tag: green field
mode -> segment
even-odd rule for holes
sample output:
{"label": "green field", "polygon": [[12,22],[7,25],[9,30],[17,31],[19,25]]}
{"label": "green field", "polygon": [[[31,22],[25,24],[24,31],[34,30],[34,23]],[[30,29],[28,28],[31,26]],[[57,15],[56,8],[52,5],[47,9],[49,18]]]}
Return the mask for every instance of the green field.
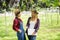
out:
{"label": "green field", "polygon": [[[47,14],[41,14],[39,15],[40,23],[40,28],[38,32],[37,39],[38,40],[60,40],[60,15],[56,13],[52,14],[48,13],[49,14],[45,13]],[[13,32],[12,25],[13,22],[14,16],[6,16],[6,20],[5,21],[5,16],[0,16],[0,40],[17,40],[16,33],[14,30]],[[30,15],[24,15],[20,18],[22,18],[24,25],[24,30],[26,28],[26,24],[27,20]]]}

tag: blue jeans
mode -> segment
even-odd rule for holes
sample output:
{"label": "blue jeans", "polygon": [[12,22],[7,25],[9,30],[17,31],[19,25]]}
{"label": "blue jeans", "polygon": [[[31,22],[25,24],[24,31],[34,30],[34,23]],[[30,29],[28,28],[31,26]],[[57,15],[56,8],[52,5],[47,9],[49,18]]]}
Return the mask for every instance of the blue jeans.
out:
{"label": "blue jeans", "polygon": [[17,34],[18,40],[26,40],[24,32],[21,33],[17,32]]}
{"label": "blue jeans", "polygon": [[20,32],[17,32],[17,34],[18,40],[26,40],[25,33],[23,28],[23,24],[24,23],[20,22],[20,30],[22,30],[21,34]]}
{"label": "blue jeans", "polygon": [[28,36],[28,39],[31,40],[36,40],[36,36]]}

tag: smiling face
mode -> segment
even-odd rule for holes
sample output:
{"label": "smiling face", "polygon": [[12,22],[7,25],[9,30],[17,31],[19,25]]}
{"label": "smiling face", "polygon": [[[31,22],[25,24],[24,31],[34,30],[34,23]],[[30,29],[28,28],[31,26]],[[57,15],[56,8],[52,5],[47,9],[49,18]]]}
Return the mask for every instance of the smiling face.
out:
{"label": "smiling face", "polygon": [[38,14],[33,11],[32,12],[31,16],[34,18],[38,16]]}
{"label": "smiling face", "polygon": [[35,13],[33,11],[31,15],[33,17],[35,17]]}

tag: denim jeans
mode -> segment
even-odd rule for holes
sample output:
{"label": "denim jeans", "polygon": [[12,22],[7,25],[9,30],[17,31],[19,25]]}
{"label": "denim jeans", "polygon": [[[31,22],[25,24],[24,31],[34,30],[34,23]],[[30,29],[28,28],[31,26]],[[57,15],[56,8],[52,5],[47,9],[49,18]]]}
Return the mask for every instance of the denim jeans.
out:
{"label": "denim jeans", "polygon": [[31,40],[36,40],[36,36],[28,36],[28,39]]}
{"label": "denim jeans", "polygon": [[18,40],[25,40],[25,37],[23,32],[21,33],[17,32],[17,34]]}
{"label": "denim jeans", "polygon": [[20,32],[17,32],[17,34],[18,40],[26,40],[26,39],[23,27],[23,23],[21,21],[20,24],[20,30],[22,30],[21,34]]}

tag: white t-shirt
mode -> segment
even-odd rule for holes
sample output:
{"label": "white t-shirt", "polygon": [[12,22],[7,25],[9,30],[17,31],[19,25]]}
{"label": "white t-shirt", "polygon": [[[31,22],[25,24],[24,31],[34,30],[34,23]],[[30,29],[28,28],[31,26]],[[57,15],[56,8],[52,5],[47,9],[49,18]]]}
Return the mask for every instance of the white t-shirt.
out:
{"label": "white t-shirt", "polygon": [[34,29],[36,22],[37,21],[30,21],[30,25],[29,29]]}
{"label": "white t-shirt", "polygon": [[[36,19],[35,21],[30,21],[30,27],[28,29],[28,35],[32,35],[32,33],[36,30],[34,28],[36,23]],[[36,35],[36,34],[35,33],[35,35]]]}

